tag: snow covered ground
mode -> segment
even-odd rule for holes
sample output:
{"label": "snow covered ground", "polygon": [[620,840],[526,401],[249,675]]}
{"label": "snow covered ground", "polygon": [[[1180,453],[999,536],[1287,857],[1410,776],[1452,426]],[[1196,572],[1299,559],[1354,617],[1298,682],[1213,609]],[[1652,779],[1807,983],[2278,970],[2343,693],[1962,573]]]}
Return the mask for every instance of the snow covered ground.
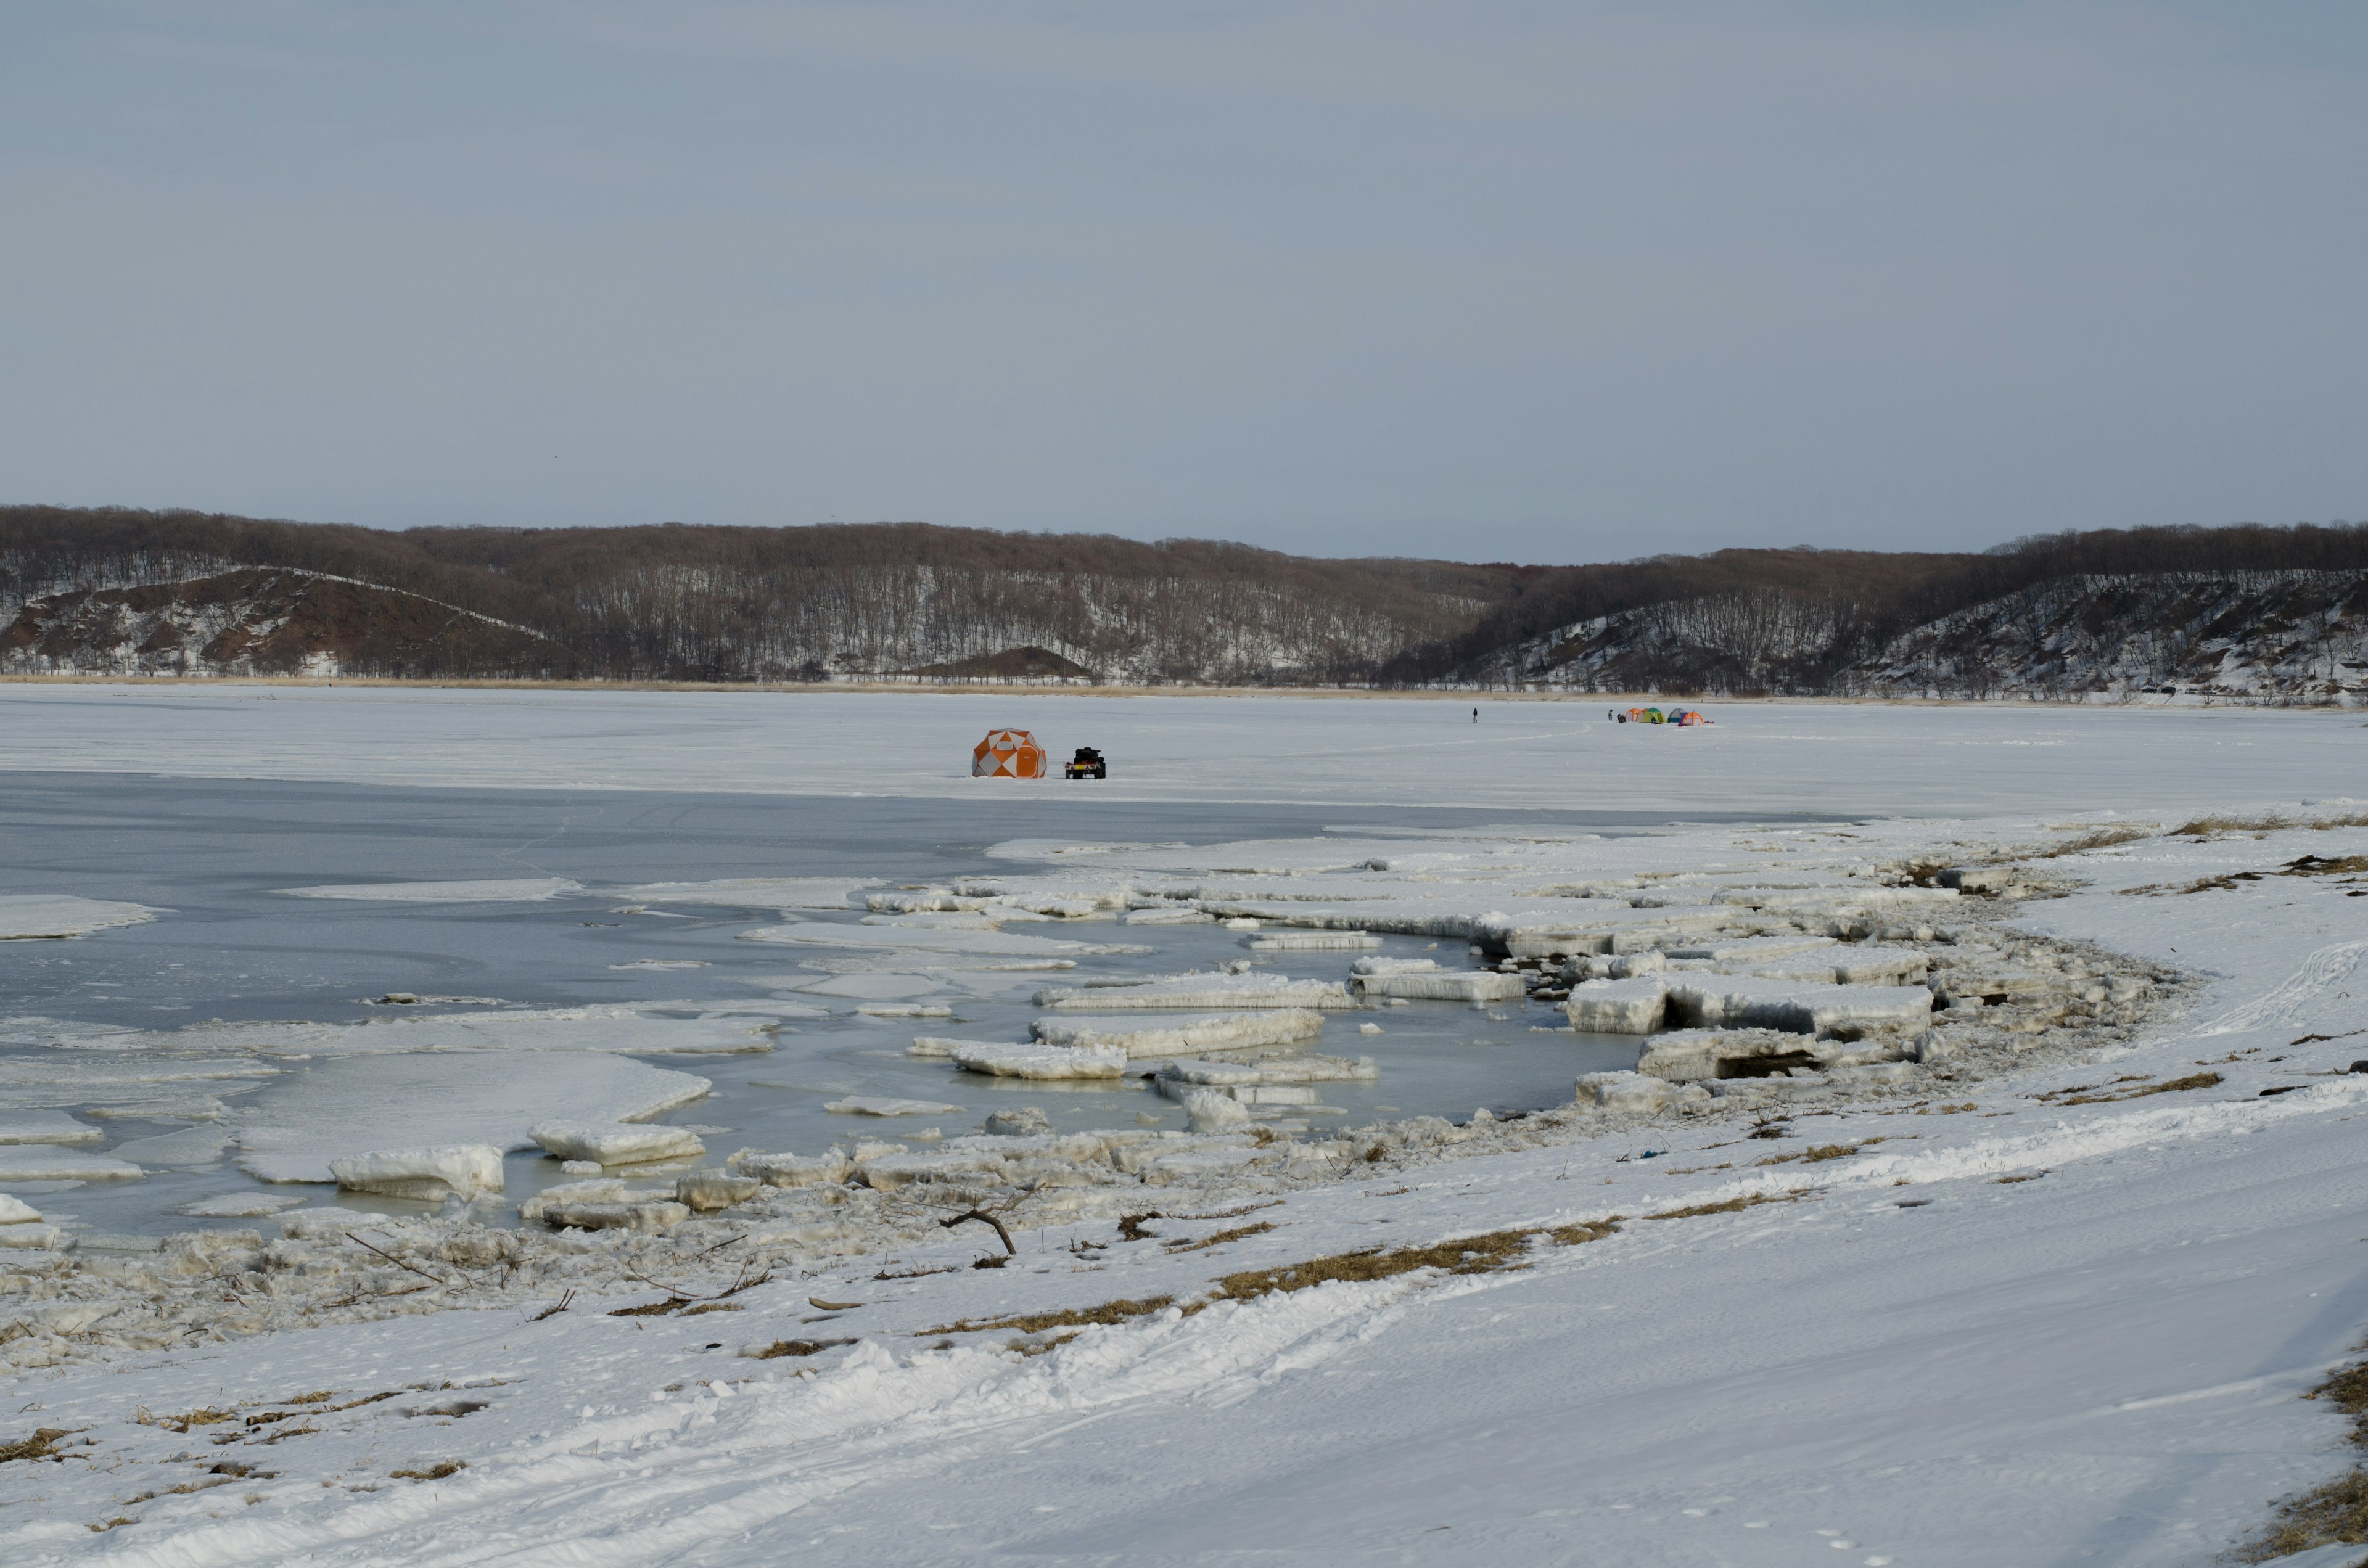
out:
{"label": "snow covered ground", "polygon": [[[1658,756],[1673,812],[1881,813],[1851,825],[1702,826],[1636,838],[1452,827],[1213,846],[1008,845],[1005,895],[916,892],[905,903],[1056,907],[1121,886],[1127,897],[1262,925],[1461,935],[1493,952],[1568,950],[1751,975],[1782,929],[1863,949],[1915,947],[1952,1005],[1862,1081],[1834,1073],[1728,1082],[1648,1116],[1572,1106],[1512,1121],[1374,1123],[1353,1133],[1184,1138],[1097,1156],[1084,1186],[1042,1181],[1061,1138],[948,1140],[942,1154],[850,1149],[879,1178],[765,1189],[771,1196],[638,1240],[624,1230],[502,1239],[464,1213],[359,1229],[363,1217],[313,1210],[149,1260],[32,1250],[0,1271],[48,1365],[19,1364],[0,1439],[0,1526],[13,1563],[1586,1562],[1623,1564],[2203,1564],[2255,1532],[2272,1501],[2351,1464],[2336,1411],[2301,1398],[2368,1327],[2368,733],[2328,716],[1739,709],[1649,755],[1562,720],[1497,774],[1446,778],[1438,749],[1351,744],[1351,731],[1439,704],[1209,704],[1198,752],[1137,788],[1192,796],[1236,758],[1247,788],[1349,803],[1575,804],[1550,761],[1556,745],[1618,779]],[[700,788],[760,774],[773,740],[694,699],[600,699],[541,735],[537,784],[593,781],[615,756]],[[473,695],[373,694],[275,728],[268,712],[248,770],[341,778],[356,716],[397,695],[438,783],[525,782]],[[155,733],[150,767],[204,774],[232,754],[149,711],[98,705],[52,725],[37,767],[106,768]],[[848,710],[882,735],[839,788],[959,794],[905,706],[976,699],[874,698]],[[1038,1185],[990,1199],[1012,1222],[1013,1253],[981,1223],[941,1223],[995,1177],[972,1144],[1008,1149]],[[171,1272],[154,1309],[175,1348],[106,1350],[128,1295]],[[2176,832],[2190,812],[2279,807],[2294,824]],[[1326,1014],[1323,1051],[1415,1009]],[[1147,744],[1171,699],[1099,706]],[[1169,926],[1087,914],[1091,936],[1171,940]],[[1559,709],[1491,709],[1543,735]]]}

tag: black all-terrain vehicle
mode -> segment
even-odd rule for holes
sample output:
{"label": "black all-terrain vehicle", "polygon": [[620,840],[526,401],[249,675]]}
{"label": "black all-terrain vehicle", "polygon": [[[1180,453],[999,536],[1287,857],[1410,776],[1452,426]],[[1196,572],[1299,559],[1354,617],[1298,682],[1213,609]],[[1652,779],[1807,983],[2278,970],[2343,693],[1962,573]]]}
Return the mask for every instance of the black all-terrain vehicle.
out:
{"label": "black all-terrain vehicle", "polygon": [[1099,779],[1107,778],[1107,765],[1102,754],[1093,747],[1079,747],[1064,769],[1065,777],[1072,779],[1089,778]]}

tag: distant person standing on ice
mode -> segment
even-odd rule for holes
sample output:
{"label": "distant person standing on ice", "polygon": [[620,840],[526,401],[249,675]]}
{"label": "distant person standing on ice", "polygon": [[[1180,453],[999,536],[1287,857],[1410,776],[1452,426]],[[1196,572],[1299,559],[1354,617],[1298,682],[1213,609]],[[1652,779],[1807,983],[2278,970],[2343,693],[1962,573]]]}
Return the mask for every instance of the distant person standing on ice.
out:
{"label": "distant person standing on ice", "polygon": [[1473,721],[1476,725],[1478,715],[1478,709],[1475,707],[1473,710]]}

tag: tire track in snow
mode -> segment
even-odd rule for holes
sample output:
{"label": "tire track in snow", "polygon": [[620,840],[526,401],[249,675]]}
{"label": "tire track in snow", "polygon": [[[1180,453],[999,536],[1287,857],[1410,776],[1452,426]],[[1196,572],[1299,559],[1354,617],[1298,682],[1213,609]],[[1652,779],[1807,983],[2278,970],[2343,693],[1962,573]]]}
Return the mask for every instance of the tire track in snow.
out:
{"label": "tire track in snow", "polygon": [[2197,1031],[2198,1038],[2241,1032],[2275,1024],[2292,1025],[2301,1022],[2301,1009],[2351,977],[2368,955],[2368,939],[2335,945],[2315,950],[2300,970],[2262,996],[2230,1012]]}
{"label": "tire track in snow", "polygon": [[1414,1276],[1367,1284],[1338,1283],[1243,1303],[1220,1302],[1188,1319],[1172,1310],[1126,1324],[1087,1329],[1077,1340],[1016,1366],[1008,1352],[974,1346],[894,1358],[878,1339],[862,1342],[842,1365],[818,1378],[774,1383],[590,1422],[517,1455],[491,1458],[452,1480],[390,1494],[319,1519],[233,1520],[82,1561],[120,1568],[229,1568],[285,1560],[419,1565],[505,1564],[609,1568],[699,1563],[711,1547],[742,1562],[748,1537],[807,1506],[875,1482],[937,1473],[1096,1419],[1182,1401],[1225,1406],[1387,1332],[1426,1279]]}

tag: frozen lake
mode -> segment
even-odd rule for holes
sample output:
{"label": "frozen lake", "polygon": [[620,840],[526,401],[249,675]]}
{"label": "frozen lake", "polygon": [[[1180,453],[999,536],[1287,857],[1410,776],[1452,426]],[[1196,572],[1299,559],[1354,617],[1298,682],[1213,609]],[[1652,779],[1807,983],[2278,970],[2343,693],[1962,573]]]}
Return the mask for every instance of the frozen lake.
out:
{"label": "frozen lake", "polygon": [[[242,1172],[217,1135],[250,1102],[307,1091],[361,1093],[385,1054],[316,1049],[300,1033],[216,1028],[230,1024],[379,1024],[431,1014],[470,1018],[494,1040],[525,1010],[626,1006],[657,1050],[626,1055],[713,1082],[713,1095],[655,1119],[700,1127],[714,1163],[738,1146],[813,1153],[850,1134],[970,1133],[991,1110],[1038,1105],[1059,1128],[1184,1124],[1177,1107],[1142,1089],[991,1080],[906,1054],[916,1034],[1024,1040],[1036,988],[1100,976],[1207,968],[1245,956],[1239,934],[1218,926],[1126,926],[1109,919],[1014,928],[1153,951],[1088,957],[1069,971],[930,971],[926,958],[899,959],[888,972],[837,973],[848,954],[738,939],[780,918],[770,911],[639,901],[619,891],[654,882],[803,877],[905,885],[1030,869],[985,853],[996,841],[1076,832],[1075,798],[966,801],[373,786],[0,772],[0,857],[9,893],[60,893],[152,906],[160,918],[71,940],[0,942],[0,1068],[166,1054],[218,1061],[214,1040],[261,1051],[258,1074],[196,1086],[226,1106],[229,1119],[190,1119],[178,1090],[142,1115],[152,1088],[110,1081],[78,1099],[42,1082],[0,1085],[0,1111],[59,1108],[104,1131],[105,1142],[83,1146],[148,1169],[144,1181],[5,1184],[99,1232],[187,1230],[185,1204],[245,1189],[331,1200],[326,1186],[265,1187]],[[1378,1058],[1380,1082],[1326,1086],[1342,1126],[1389,1115],[1535,1108],[1567,1101],[1575,1073],[1633,1065],[1634,1039],[1572,1036],[1551,1008],[1517,1001],[1486,1008],[1436,1002],[1329,1019],[1322,1049]],[[1090,812],[1095,833],[1144,841],[1314,836],[1336,815],[1304,808],[1101,801]],[[546,892],[557,895],[513,902],[386,902],[290,895],[294,887],[501,880]],[[828,1114],[823,1105],[849,1094],[928,1099],[959,1110],[893,1120]],[[1471,825],[1473,812],[1384,808],[1358,814],[1363,826],[1407,830]],[[764,1052],[712,1054],[675,1036],[718,1025],[736,1034],[778,1024]],[[1261,954],[1264,971],[1338,980],[1350,954]],[[529,1152],[509,1157],[510,1201],[559,1179],[557,1162]],[[1657,820],[1646,812],[1551,813],[1554,822],[1613,833]],[[878,1018],[853,1010],[866,1001],[948,1006],[946,1018]],[[1383,952],[1423,955],[1438,944],[1391,937]],[[854,922],[861,911],[801,911],[802,919]],[[432,999],[411,1006],[378,1004],[391,993]],[[1379,1017],[1387,1032],[1362,1036],[1357,1021]],[[348,1195],[351,1207],[409,1208]]]}
{"label": "frozen lake", "polygon": [[[1383,837],[1501,824],[1620,834],[1691,822],[2179,809],[2341,793],[2367,775],[2359,718],[2339,713],[1772,704],[1713,705],[1715,727],[1683,731],[1611,724],[1588,703],[1013,695],[746,694],[168,686],[0,685],[0,895],[65,895],[151,906],[160,917],[67,940],[0,942],[0,1111],[67,1112],[105,1134],[81,1149],[140,1164],[148,1179],[51,1190],[88,1230],[182,1229],[190,1201],[262,1190],[226,1140],[258,1106],[280,1119],[285,1169],[315,1168],[336,1140],[366,1149],[458,1139],[493,1112],[674,1096],[693,1074],[714,1092],[659,1118],[700,1128],[712,1163],[740,1146],[812,1153],[847,1136],[973,1132],[990,1110],[1039,1105],[1058,1128],[1183,1124],[1177,1108],[1137,1088],[1066,1087],[978,1078],[905,1053],[916,1034],[1023,1040],[1038,986],[1210,967],[1244,956],[1238,935],[1219,927],[1063,921],[1028,930],[1150,951],[1090,955],[1064,972],[934,968],[925,960],[740,940],[783,917],[773,908],[644,898],[646,883],[828,877],[883,888],[1030,870],[987,849],[1012,838],[1199,844],[1353,832]],[[1326,1087],[1333,1123],[1565,1103],[1574,1073],[1633,1065],[1634,1040],[1557,1033],[1558,1013],[1520,1001],[1483,1008],[1439,1002],[1329,1018],[1319,1049],[1378,1059],[1380,1081]],[[1056,755],[1094,743],[1113,760],[1107,784],[971,779],[969,745],[991,723],[1032,726]],[[491,881],[544,896],[493,903],[294,897],[308,886]],[[956,1109],[888,1122],[824,1110],[848,1094],[932,1100]],[[1346,954],[1262,954],[1264,971],[1337,981]],[[556,1161],[513,1154],[510,1201],[556,1178]],[[458,1035],[356,1027],[426,1014],[459,1018]],[[853,923],[840,889],[796,918]],[[1463,956],[1392,936],[1382,956]],[[142,1061],[171,1064],[178,1086],[134,1083]],[[865,1005],[946,1008],[941,1017],[876,1017]],[[462,1000],[377,1006],[390,993]],[[326,1187],[280,1187],[320,1202]]]}

